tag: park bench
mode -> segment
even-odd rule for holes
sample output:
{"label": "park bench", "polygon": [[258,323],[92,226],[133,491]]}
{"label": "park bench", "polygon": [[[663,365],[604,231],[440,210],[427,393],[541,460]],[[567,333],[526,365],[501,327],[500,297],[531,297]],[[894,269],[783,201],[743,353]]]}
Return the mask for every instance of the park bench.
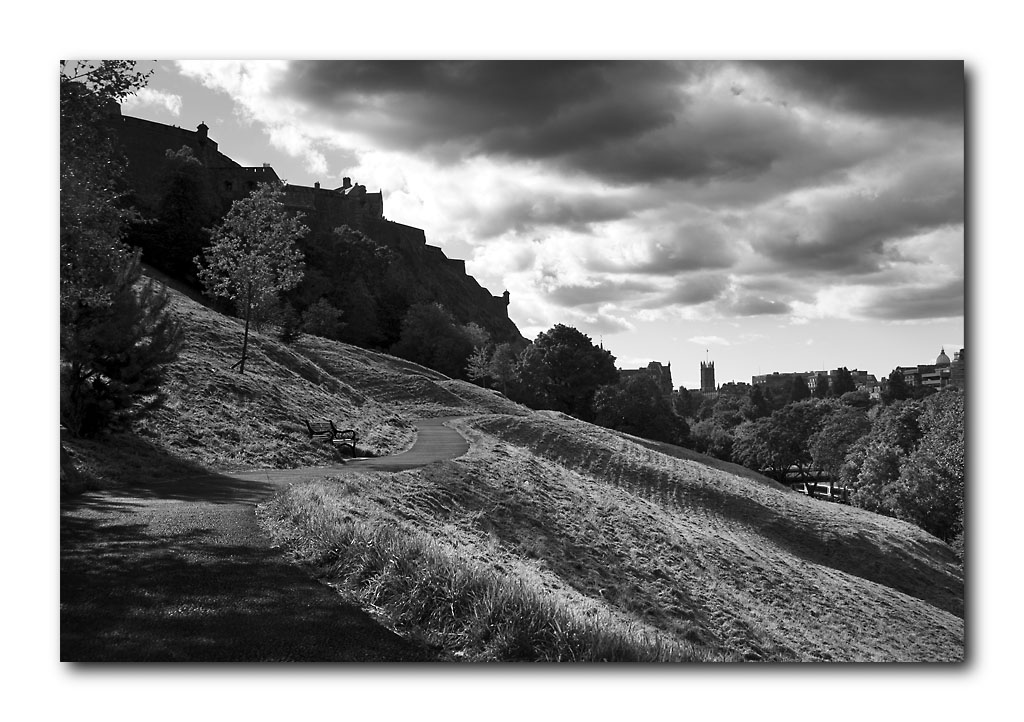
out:
{"label": "park bench", "polygon": [[318,439],[329,442],[340,451],[348,447],[353,458],[356,454],[357,433],[352,429],[339,430],[332,420],[320,421],[312,421],[307,419],[305,422],[311,439]]}

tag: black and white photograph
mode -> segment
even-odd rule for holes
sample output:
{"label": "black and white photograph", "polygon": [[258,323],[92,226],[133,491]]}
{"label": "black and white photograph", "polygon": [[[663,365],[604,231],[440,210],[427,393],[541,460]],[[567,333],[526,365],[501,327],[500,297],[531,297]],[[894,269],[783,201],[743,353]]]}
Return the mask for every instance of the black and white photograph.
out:
{"label": "black and white photograph", "polygon": [[6,537],[9,707],[43,717],[95,719],[731,719],[1000,718],[1011,708],[1018,624],[1015,361],[1024,353],[1019,335],[1019,118],[1014,21],[996,6],[876,2],[841,8],[807,2],[614,6],[442,3],[145,6],[117,3],[19,12],[8,93],[9,274],[6,375],[14,391]]}
{"label": "black and white photograph", "polygon": [[60,192],[61,660],[66,662],[811,663],[878,662],[955,663],[964,660],[965,570],[965,66],[963,60],[701,61],[467,60],[67,60],[60,72]]}

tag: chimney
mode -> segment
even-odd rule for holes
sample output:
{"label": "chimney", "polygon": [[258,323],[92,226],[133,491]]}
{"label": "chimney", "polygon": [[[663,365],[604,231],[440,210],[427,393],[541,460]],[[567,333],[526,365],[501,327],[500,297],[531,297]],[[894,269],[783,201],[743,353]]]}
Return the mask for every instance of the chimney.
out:
{"label": "chimney", "polygon": [[318,181],[314,183],[314,188],[316,189],[320,189],[320,182]]}
{"label": "chimney", "polygon": [[342,189],[346,189],[352,186],[351,179],[350,177],[344,177],[343,180],[343,184]]}

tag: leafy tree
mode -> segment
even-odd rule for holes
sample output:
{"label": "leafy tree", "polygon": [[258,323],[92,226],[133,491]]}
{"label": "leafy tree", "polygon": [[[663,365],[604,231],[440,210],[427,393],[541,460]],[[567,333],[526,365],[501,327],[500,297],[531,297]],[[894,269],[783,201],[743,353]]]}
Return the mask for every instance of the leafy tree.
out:
{"label": "leafy tree", "polygon": [[531,347],[533,351],[530,372],[534,375],[540,391],[551,407],[587,421],[593,420],[593,397],[600,386],[618,381],[618,372],[615,366],[615,358],[611,353],[594,345],[589,337],[572,327],[559,324],[538,335]]}
{"label": "leafy tree", "polygon": [[700,404],[701,398],[698,392],[691,392],[681,385],[673,394],[673,404],[676,414],[682,418],[692,418]]}
{"label": "leafy tree", "polygon": [[120,289],[119,278],[133,262],[133,250],[124,242],[127,226],[141,217],[126,203],[131,194],[124,182],[124,159],[117,153],[106,119],[111,107],[144,86],[149,75],[135,71],[135,61],[109,60],[96,62],[82,61],[60,61],[60,300],[62,313],[80,306],[109,304]]}
{"label": "leafy tree", "polygon": [[302,315],[301,329],[306,333],[313,335],[331,339],[338,339],[344,324],[341,320],[343,313],[325,299],[320,299],[308,308]]}
{"label": "leafy tree", "polygon": [[814,466],[827,474],[832,485],[838,480],[848,451],[853,444],[871,431],[871,424],[865,412],[858,408],[847,406],[838,406],[822,422],[820,426],[810,437],[808,447]]}
{"label": "leafy tree", "polygon": [[159,390],[168,364],[175,359],[181,340],[178,325],[166,314],[167,294],[148,284],[137,287],[141,278],[139,254],[125,243],[127,227],[141,217],[128,203],[130,191],[124,182],[124,161],[116,151],[107,118],[112,106],[145,85],[148,74],[135,71],[135,61],[60,61],[60,365],[61,423],[75,435],[94,436],[110,426],[122,425],[156,407],[162,398]]}
{"label": "leafy tree", "polygon": [[907,383],[903,373],[897,368],[890,373],[881,393],[882,401],[887,405],[897,401],[909,399],[913,397],[913,391]]}
{"label": "leafy tree", "polygon": [[621,379],[617,384],[611,384],[600,387],[594,397],[595,424],[645,438],[675,444],[684,444],[688,435],[688,428],[683,420],[675,414],[670,401],[665,395],[656,380],[650,374],[642,373]]}
{"label": "leafy tree", "polygon": [[813,392],[813,397],[817,399],[824,399],[828,396],[829,390],[829,382],[828,375],[824,373],[818,373],[816,377],[816,383]]}
{"label": "leafy tree", "polygon": [[205,229],[217,221],[219,210],[205,168],[189,146],[184,145],[177,152],[169,149],[165,153],[166,161],[161,173],[161,194],[155,220],[135,225],[130,236],[131,242],[142,248],[144,260],[171,275],[191,283],[197,283],[196,268],[193,259],[209,241],[209,235]]}
{"label": "leafy tree", "polygon": [[453,378],[463,378],[469,357],[473,352],[473,343],[466,331],[455,322],[450,312],[438,303],[420,303],[411,306],[403,321],[401,336],[391,350],[393,354],[437,370]]}
{"label": "leafy tree", "polygon": [[806,400],[790,404],[774,412],[771,416],[741,425],[736,431],[733,451],[734,459],[749,468],[765,471],[781,482],[785,481],[793,466],[802,471],[811,464],[810,440],[829,411],[829,406],[816,400]]}
{"label": "leafy tree", "polygon": [[234,301],[245,322],[241,359],[234,365],[244,374],[250,325],[254,315],[272,299],[276,301],[280,293],[293,288],[301,281],[303,274],[302,254],[295,244],[309,231],[301,222],[287,213],[282,200],[282,187],[267,183],[259,185],[249,196],[234,202],[224,219],[211,231],[212,243],[195,261],[199,271],[199,277],[209,295],[227,298]]}
{"label": "leafy tree", "polygon": [[755,420],[769,415],[772,411],[770,401],[766,398],[762,389],[761,385],[754,385],[751,389],[749,397],[750,401],[749,411],[747,417],[748,420]]}
{"label": "leafy tree", "polygon": [[856,390],[856,386],[853,380],[852,373],[845,367],[836,369],[832,376],[830,396],[839,397],[846,393],[851,392]]}
{"label": "leafy tree", "polygon": [[281,311],[279,325],[279,337],[282,342],[286,344],[291,344],[298,340],[301,336],[302,319],[293,304],[289,303],[285,303]]}
{"label": "leafy tree", "polygon": [[509,391],[509,385],[514,378],[517,362],[517,357],[515,349],[511,343],[503,342],[496,346],[490,356],[489,374],[497,383],[502,392],[507,395]]}
{"label": "leafy tree", "polygon": [[165,378],[167,365],[177,358],[182,339],[180,327],[166,312],[169,298],[165,289],[155,287],[152,281],[142,284],[139,257],[137,253],[131,261],[106,288],[109,299],[107,303],[77,303],[63,314],[61,330],[61,423],[75,436],[95,436],[106,428],[120,426],[157,408],[164,399],[160,389]]}
{"label": "leafy tree", "polygon": [[690,442],[696,451],[707,454],[726,461],[732,460],[735,440],[733,433],[719,425],[715,420],[705,419],[697,422],[690,427]]}
{"label": "leafy tree", "polygon": [[797,402],[811,397],[811,392],[805,380],[802,376],[795,376],[790,383],[789,398],[789,402]]}

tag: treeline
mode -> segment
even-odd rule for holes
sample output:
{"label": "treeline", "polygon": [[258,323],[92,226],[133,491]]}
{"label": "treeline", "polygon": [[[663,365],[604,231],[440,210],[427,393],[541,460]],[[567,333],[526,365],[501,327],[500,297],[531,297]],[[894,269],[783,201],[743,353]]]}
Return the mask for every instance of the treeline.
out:
{"label": "treeline", "polygon": [[691,420],[690,444],[695,450],[758,470],[784,483],[805,471],[823,472],[831,483],[848,489],[852,505],[912,522],[962,551],[964,523],[965,443],[963,392],[955,389],[938,391],[907,388],[899,371],[892,372],[879,401],[862,391],[831,392],[823,398],[771,398],[758,386],[706,398],[682,388],[676,395],[676,409]]}

